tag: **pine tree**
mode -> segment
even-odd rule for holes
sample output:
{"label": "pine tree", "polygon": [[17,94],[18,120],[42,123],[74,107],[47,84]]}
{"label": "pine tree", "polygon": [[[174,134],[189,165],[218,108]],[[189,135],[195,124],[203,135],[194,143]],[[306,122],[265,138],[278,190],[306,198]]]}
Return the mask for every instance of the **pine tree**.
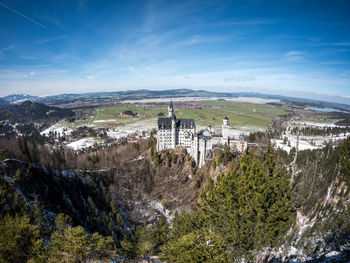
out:
{"label": "pine tree", "polygon": [[75,227],[68,227],[63,231],[59,230],[54,232],[51,236],[51,240],[46,249],[47,251],[47,262],[74,262],[101,261],[109,262],[113,257],[115,253],[114,241],[113,241],[112,237],[103,237],[97,233],[90,235],[80,226]]}
{"label": "pine tree", "polygon": [[350,138],[347,138],[342,144],[340,148],[340,154],[341,170],[344,175],[348,180],[349,184],[350,182]]}
{"label": "pine tree", "polygon": [[30,223],[30,219],[27,215],[11,217],[10,215],[6,215],[0,222],[0,262],[8,262],[12,263],[21,262],[25,262],[33,258],[37,258],[37,262],[40,258],[39,255],[42,245],[42,240],[39,235],[39,229]]}
{"label": "pine tree", "polygon": [[163,246],[161,247],[162,251],[159,258],[163,261],[175,263],[181,263],[185,262],[192,263],[200,263],[204,262],[213,263],[221,263],[232,262],[232,261],[222,238],[212,232],[195,231],[188,234],[186,234],[177,239],[172,240]]}
{"label": "pine tree", "polygon": [[14,186],[19,179],[20,181],[20,171],[17,171],[14,177],[7,180],[3,177],[2,171],[0,168],[0,215],[3,216],[7,214],[9,214],[13,216],[17,214],[20,215],[24,215],[28,209],[28,204],[15,190]]}
{"label": "pine tree", "polygon": [[273,246],[277,244],[282,236],[285,234],[294,218],[292,194],[289,184],[289,176],[285,169],[275,164],[274,157],[274,150],[271,148],[265,155],[264,162],[260,161],[256,155],[252,151],[242,157],[239,164],[234,168],[232,172],[226,175],[218,176],[215,188],[201,196],[201,208],[208,225],[214,231],[221,234],[225,239],[225,241],[237,255],[244,253],[248,255],[250,251],[261,248],[263,246]]}

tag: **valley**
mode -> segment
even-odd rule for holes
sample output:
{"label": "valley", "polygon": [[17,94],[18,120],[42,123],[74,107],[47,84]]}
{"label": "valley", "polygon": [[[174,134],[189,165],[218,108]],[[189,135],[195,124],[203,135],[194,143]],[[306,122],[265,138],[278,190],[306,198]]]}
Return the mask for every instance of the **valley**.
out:
{"label": "valley", "polygon": [[257,0],[200,1],[196,0],[96,1],[87,0],[47,1],[0,0],[0,263],[350,263],[350,0],[309,1],[305,0],[263,1]]}
{"label": "valley", "polygon": [[[100,240],[109,247],[108,251],[97,250],[84,256],[88,260],[102,259],[123,262],[139,262],[143,260],[167,262],[183,262],[182,254],[195,262],[202,262],[202,252],[213,262],[227,262],[236,257],[257,262],[324,262],[349,259],[349,204],[350,200],[349,183],[349,144],[350,128],[342,123],[349,119],[349,113],[308,110],[308,104],[298,105],[289,102],[264,99],[244,99],[176,97],[152,98],[129,101],[116,101],[110,106],[103,105],[62,111],[61,118],[54,119],[42,113],[53,111],[49,106],[33,105],[27,101],[15,107],[22,112],[34,111],[28,117],[22,115],[21,123],[37,123],[28,131],[18,132],[18,115],[4,115],[1,129],[0,145],[2,214],[19,215],[30,218],[30,224],[40,226],[40,236],[47,240],[32,258],[56,257],[54,252],[46,252],[56,234],[68,231],[78,231],[79,225],[87,236],[95,232]],[[223,144],[208,152],[204,167],[198,168],[193,158],[182,147],[156,152],[157,118],[167,115],[167,108],[170,98],[176,106],[176,116],[196,119],[197,131],[210,125],[219,131],[222,123],[222,116],[229,116],[232,134],[244,136],[248,143],[248,151],[244,153],[236,152]],[[238,224],[250,237],[241,234],[232,239],[237,230]],[[5,219],[0,227],[7,232],[11,219]],[[197,243],[196,239],[216,244],[212,248]],[[227,209],[238,212],[242,215],[236,218],[236,212],[225,215]],[[60,229],[58,221],[64,217],[65,227]],[[263,233],[269,237],[264,241],[257,233]],[[255,222],[261,229],[254,228],[249,222]],[[201,253],[188,254],[191,249]],[[33,109],[40,109],[37,115]],[[9,198],[16,202],[8,202]]]}

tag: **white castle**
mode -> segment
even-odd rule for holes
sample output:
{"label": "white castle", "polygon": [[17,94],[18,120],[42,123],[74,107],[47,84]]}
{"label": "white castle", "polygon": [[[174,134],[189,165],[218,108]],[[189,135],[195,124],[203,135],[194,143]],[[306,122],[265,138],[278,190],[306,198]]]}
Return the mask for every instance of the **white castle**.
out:
{"label": "white castle", "polygon": [[218,135],[214,134],[214,130],[210,127],[203,129],[197,133],[194,119],[177,119],[174,113],[173,103],[170,101],[168,108],[168,118],[159,118],[158,121],[157,146],[157,151],[161,151],[167,149],[172,149],[178,146],[184,147],[187,151],[195,160],[198,166],[202,167],[205,161],[208,150],[212,149],[220,145],[224,145],[226,144],[235,150],[243,152],[247,149],[247,143],[243,137],[238,138],[234,138],[234,136],[230,136],[229,120],[226,116],[223,118],[222,135]]}

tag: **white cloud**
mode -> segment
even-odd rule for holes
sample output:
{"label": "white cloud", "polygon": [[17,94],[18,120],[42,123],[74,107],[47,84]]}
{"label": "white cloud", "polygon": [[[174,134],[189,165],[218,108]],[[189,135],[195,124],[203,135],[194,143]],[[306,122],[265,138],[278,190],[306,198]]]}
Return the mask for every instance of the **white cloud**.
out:
{"label": "white cloud", "polygon": [[31,71],[29,75],[32,76],[36,75],[36,73],[32,71]]}
{"label": "white cloud", "polygon": [[135,68],[131,66],[128,67],[128,68],[130,71],[134,73],[135,72]]}
{"label": "white cloud", "polygon": [[92,79],[90,80],[96,79],[96,77],[92,75],[87,75],[86,78],[88,79]]}
{"label": "white cloud", "polygon": [[43,44],[54,41],[59,40],[65,38],[69,37],[67,36],[69,35],[58,35],[60,36],[56,36],[42,39],[36,42],[36,44]]}
{"label": "white cloud", "polygon": [[248,20],[234,21],[223,23],[222,22],[221,26],[234,26],[232,25],[251,26],[259,25],[272,24],[277,22],[273,20],[263,19],[257,20],[259,19],[255,20]]}
{"label": "white cloud", "polygon": [[13,49],[17,46],[15,45],[11,45],[7,47],[5,47],[0,49],[0,58],[3,58],[1,57],[5,54],[4,53]]}
{"label": "white cloud", "polygon": [[303,60],[304,56],[304,52],[292,50],[290,51],[286,53],[285,52],[284,59],[285,59],[289,61],[298,61]]}
{"label": "white cloud", "polygon": [[196,35],[191,38],[187,40],[182,42],[181,44],[185,46],[188,46],[193,45],[199,43],[207,43],[223,41],[227,38],[221,37],[216,37],[206,36]]}
{"label": "white cloud", "polygon": [[20,55],[19,57],[20,59],[33,60],[37,60],[38,58],[34,56],[32,56]]}
{"label": "white cloud", "polygon": [[287,57],[296,56],[301,56],[305,53],[299,51],[295,51],[293,50],[288,52],[284,55]]}

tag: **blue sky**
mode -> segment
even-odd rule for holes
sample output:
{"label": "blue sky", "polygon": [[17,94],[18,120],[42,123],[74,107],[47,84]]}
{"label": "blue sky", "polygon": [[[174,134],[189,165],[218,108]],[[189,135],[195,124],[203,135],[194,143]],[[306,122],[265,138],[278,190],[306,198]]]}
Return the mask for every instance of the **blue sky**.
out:
{"label": "blue sky", "polygon": [[248,91],[314,98],[321,98],[350,103],[350,1],[296,0],[194,1],[59,1],[34,1],[0,0],[0,96],[15,93],[27,93],[35,95],[46,95],[102,91],[112,91],[143,88],[154,89],[190,88],[217,91]]}

